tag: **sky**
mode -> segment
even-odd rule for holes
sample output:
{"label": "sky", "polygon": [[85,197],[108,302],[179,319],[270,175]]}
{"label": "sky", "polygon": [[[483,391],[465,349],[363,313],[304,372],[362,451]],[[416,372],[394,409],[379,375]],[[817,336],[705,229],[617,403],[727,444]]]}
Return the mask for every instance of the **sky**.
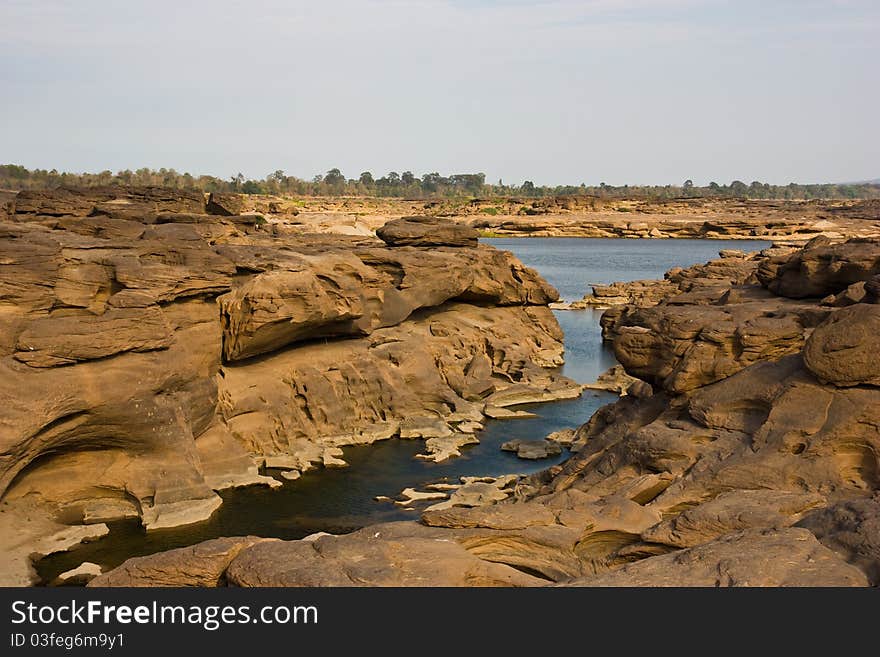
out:
{"label": "sky", "polygon": [[289,0],[140,1],[0,0],[0,162],[75,172],[165,167],[197,174],[261,178],[277,169],[307,179],[336,166],[350,178],[363,172],[484,172],[491,182],[551,184],[677,184],[760,180],[776,184],[856,181],[880,177],[880,1],[864,0],[335,0],[326,3]]}

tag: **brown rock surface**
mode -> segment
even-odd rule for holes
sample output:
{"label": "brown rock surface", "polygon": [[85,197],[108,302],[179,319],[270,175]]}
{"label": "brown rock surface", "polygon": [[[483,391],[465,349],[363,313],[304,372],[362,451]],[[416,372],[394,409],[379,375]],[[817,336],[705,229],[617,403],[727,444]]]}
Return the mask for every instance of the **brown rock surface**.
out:
{"label": "brown rock surface", "polygon": [[208,198],[206,206],[206,210],[209,214],[216,215],[227,216],[240,215],[245,211],[246,201],[246,196],[235,194],[211,193]]}
{"label": "brown rock surface", "polygon": [[546,440],[518,440],[507,441],[501,445],[501,450],[513,452],[520,458],[533,460],[546,458],[559,455],[562,451],[561,446],[557,443]]}
{"label": "brown rock surface", "polygon": [[792,298],[821,297],[840,292],[850,285],[867,280],[880,273],[880,239],[851,240],[844,243],[835,243],[825,238],[816,238],[807,244],[805,248],[790,255],[772,258],[762,264],[756,275],[763,285],[776,294]]}
{"label": "brown rock surface", "polygon": [[608,285],[601,285],[597,284],[592,286],[592,293],[586,295],[581,299],[570,303],[570,309],[579,309],[591,307],[604,307],[630,304],[647,305],[652,305],[678,292],[678,286],[670,281],[661,282],[652,280],[638,280],[626,282],[615,282]]}
{"label": "brown rock surface", "polygon": [[792,528],[781,530],[752,530],[730,535],[705,544],[678,552],[646,559],[625,566],[618,570],[567,582],[568,586],[634,586],[741,587],[745,586],[806,587],[867,586],[867,579],[859,569],[847,563],[830,550],[822,546],[809,531]]}
{"label": "brown rock surface", "polygon": [[804,351],[805,364],[820,380],[832,383],[837,386],[880,385],[880,304],[858,304],[836,311],[813,331],[806,343]]}
{"label": "brown rock surface", "polygon": [[856,564],[868,577],[873,586],[880,586],[880,495],[875,493],[873,498],[854,499],[811,512],[799,522],[797,526],[807,528],[817,537],[822,544],[844,557],[848,562]]}
{"label": "brown rock surface", "polygon": [[91,580],[88,587],[161,587],[165,586],[182,587],[215,587],[225,583],[225,572],[230,563],[244,550],[252,546],[272,540],[249,536],[250,537],[220,538],[143,557],[130,558],[120,566]]}
{"label": "brown rock surface", "polygon": [[467,226],[456,224],[433,217],[425,216],[404,217],[390,221],[376,231],[377,236],[390,246],[455,246],[459,247],[476,246],[478,235],[477,231]]}
{"label": "brown rock surface", "polygon": [[[207,214],[204,195],[174,190],[117,188],[23,192],[14,198],[10,221],[0,224],[0,399],[0,496],[13,507],[34,501],[74,523],[138,516],[149,530],[207,519],[220,503],[216,488],[277,482],[257,470],[268,458],[290,470],[339,465],[338,447],[397,436],[403,419],[420,417],[443,431],[422,438],[472,443],[488,397],[552,399],[580,394],[580,387],[553,371],[562,363],[562,332],[545,304],[559,297],[554,289],[510,254],[474,243],[472,230],[433,218],[430,225],[414,222],[428,235],[446,235],[457,247],[386,246],[372,236],[306,235],[283,220],[266,224],[238,213],[251,209],[242,198],[214,198]],[[428,443],[427,450],[453,456],[458,450]],[[472,423],[464,433],[455,429],[464,419]]]}
{"label": "brown rock surface", "polygon": [[[866,383],[877,376],[878,361],[862,358],[861,345],[870,335],[851,344],[832,341],[837,323],[857,329],[873,321],[873,306],[859,304],[835,310],[813,301],[791,301],[741,278],[719,290],[717,280],[700,278],[689,290],[650,307],[625,306],[607,326],[625,367],[662,385],[655,394],[629,395],[601,409],[571,437],[574,455],[562,464],[521,480],[472,506],[457,506],[451,498],[424,511],[420,522],[373,526],[350,535],[261,545],[245,551],[230,564],[229,582],[250,585],[437,585],[502,584],[541,585],[553,582],[577,586],[864,586],[878,581],[877,492],[880,487],[880,388]],[[858,372],[835,380],[814,374],[820,358],[804,356],[811,348],[829,354],[841,351],[837,372]],[[633,341],[630,335],[650,336],[647,342]],[[846,261],[846,248],[835,251]]]}
{"label": "brown rock surface", "polygon": [[456,542],[437,537],[435,532],[410,522],[378,526],[341,536],[323,536],[313,541],[292,541],[265,543],[248,549],[233,560],[226,573],[229,583],[238,586],[494,586],[533,586],[543,584],[542,580],[506,565],[480,559]]}

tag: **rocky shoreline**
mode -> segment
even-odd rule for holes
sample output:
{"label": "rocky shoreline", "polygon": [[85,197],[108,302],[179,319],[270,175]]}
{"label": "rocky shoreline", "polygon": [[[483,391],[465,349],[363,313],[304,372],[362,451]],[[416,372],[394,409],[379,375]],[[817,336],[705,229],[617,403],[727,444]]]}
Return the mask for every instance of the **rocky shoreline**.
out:
{"label": "rocky shoreline", "polygon": [[305,198],[294,201],[282,198],[241,197],[238,206],[297,222],[311,230],[328,230],[330,226],[345,225],[345,230],[362,234],[379,227],[389,219],[409,215],[429,215],[472,226],[486,236],[507,237],[556,237],[706,239],[750,239],[787,240],[803,243],[819,235],[835,238],[880,236],[880,202],[872,200],[832,201],[783,201],[713,198],[683,198],[664,200],[620,200],[587,196],[535,198],[458,199],[422,201],[399,199],[352,198]]}
{"label": "rocky shoreline", "polygon": [[[340,234],[369,237],[387,221],[408,216],[430,216],[476,228],[483,236],[506,237],[575,237],[653,239],[747,239],[786,240],[801,244],[821,234],[836,240],[851,237],[880,237],[880,200],[768,200],[725,198],[681,198],[662,200],[617,199],[582,196],[534,198],[475,198],[432,200],[360,197],[294,197],[238,194],[213,194],[207,208],[196,199],[193,211],[207,211],[218,216],[258,215],[268,220],[269,230],[305,234]],[[88,214],[97,202],[113,203],[119,188],[54,190],[50,196],[40,191],[9,192],[0,190],[0,222],[18,206],[18,213],[54,213],[60,204],[65,212]]]}
{"label": "rocky shoreline", "polygon": [[[4,585],[33,584],[32,559],[105,535],[109,520],[138,517],[148,530],[206,519],[221,502],[215,491],[242,485],[280,485],[264,468],[291,479],[312,467],[345,467],[340,447],[396,437],[425,441],[424,459],[448,459],[478,437],[483,418],[511,415],[506,406],[578,396],[584,387],[557,375],[563,336],[549,308],[559,295],[508,253],[478,244],[475,228],[435,217],[398,218],[377,231],[326,214],[315,222],[276,206],[259,215],[249,199],[162,189],[23,192],[9,202],[0,221],[0,319],[3,329],[0,388],[7,410],[0,422],[0,534]],[[626,393],[575,431],[506,446],[527,457],[540,456],[555,442],[570,446],[573,456],[536,476],[470,480],[431,491],[404,490],[402,504],[433,501],[417,521],[385,523],[344,535],[318,534],[296,541],[231,536],[127,561],[107,574],[86,563],[69,577],[92,586],[437,586],[876,585],[880,582],[880,343],[880,238],[841,239],[833,229],[802,233],[794,223],[782,232],[815,236],[804,247],[778,246],[756,255],[725,251],[717,261],[669,272],[664,280],[599,286],[579,304],[608,307],[601,326],[624,370],[613,370],[598,385]],[[868,206],[853,202],[843,212],[863,236],[875,228]]]}
{"label": "rocky shoreline", "polygon": [[420,521],[382,524],[341,536],[321,535],[298,541],[223,539],[133,560],[91,581],[90,585],[374,586],[379,585],[448,586],[876,586],[880,581],[880,377],[876,355],[880,349],[880,240],[832,241],[821,237],[798,249],[772,249],[760,254],[726,254],[721,260],[670,273],[647,298],[645,282],[634,286],[636,301],[612,307],[603,318],[604,334],[628,374],[640,378],[619,401],[601,409],[571,437],[573,456],[560,465],[516,482],[513,493],[504,500],[479,506],[445,506],[423,511]]}
{"label": "rocky shoreline", "polygon": [[150,531],[205,520],[222,502],[216,491],[241,485],[281,485],[262,471],[269,467],[290,480],[312,467],[344,467],[340,447],[396,437],[425,441],[424,459],[441,460],[456,456],[461,446],[475,441],[484,418],[504,415],[506,406],[579,396],[582,387],[556,373],[563,357],[562,332],[547,305],[559,297],[552,287],[508,253],[478,244],[476,230],[435,218],[396,219],[375,234],[313,233],[280,217],[245,212],[240,198],[153,188],[21,192],[6,204],[0,223],[0,370],[0,395],[6,408],[0,421],[0,550],[5,556],[0,582],[17,586],[34,582],[31,560],[107,533],[107,521],[135,517]]}

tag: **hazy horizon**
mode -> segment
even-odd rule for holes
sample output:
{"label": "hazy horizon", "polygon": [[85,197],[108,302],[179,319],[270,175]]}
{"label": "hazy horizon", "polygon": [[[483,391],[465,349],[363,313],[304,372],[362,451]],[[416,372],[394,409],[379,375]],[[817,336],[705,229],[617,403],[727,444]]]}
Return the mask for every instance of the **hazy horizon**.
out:
{"label": "hazy horizon", "polygon": [[695,182],[842,183],[876,179],[880,172],[880,141],[875,114],[880,95],[875,64],[880,60],[880,5],[869,0],[737,2],[723,0],[459,1],[338,1],[331,5],[265,0],[181,4],[167,0],[121,5],[100,0],[78,2],[0,0],[0,162],[76,172],[163,167],[227,178],[241,171],[247,178],[262,178],[277,168],[306,180],[337,166],[350,179],[367,170],[378,176],[391,171],[458,173],[483,171],[490,182],[547,184],[679,184],[689,178]]}

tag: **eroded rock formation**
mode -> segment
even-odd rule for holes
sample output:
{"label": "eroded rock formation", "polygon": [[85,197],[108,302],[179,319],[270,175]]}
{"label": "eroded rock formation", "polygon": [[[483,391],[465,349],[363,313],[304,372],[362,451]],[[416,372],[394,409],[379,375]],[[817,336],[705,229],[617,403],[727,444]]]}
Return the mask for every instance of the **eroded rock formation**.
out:
{"label": "eroded rock formation", "polygon": [[829,245],[819,241],[799,251],[741,258],[749,276],[705,277],[706,267],[669,275],[682,281],[655,306],[624,305],[606,318],[606,335],[628,372],[655,384],[599,410],[572,438],[573,457],[517,484],[512,496],[493,504],[458,506],[450,500],[422,513],[421,521],[376,525],[345,536],[324,536],[315,541],[269,542],[245,549],[231,561],[225,576],[232,585],[469,585],[473,584],[609,586],[876,586],[880,581],[880,385],[880,361],[876,357],[876,304],[858,303],[840,308],[821,304],[821,296],[843,292],[860,275],[871,281],[880,258],[880,241]]}
{"label": "eroded rock formation", "polygon": [[[10,203],[0,229],[0,490],[4,513],[38,503],[44,515],[69,524],[91,524],[138,516],[149,530],[205,519],[222,503],[215,491],[232,486],[279,483],[259,473],[264,464],[294,474],[319,464],[340,465],[338,448],[397,436],[426,438],[428,458],[447,458],[473,437],[486,408],[579,395],[581,387],[553,372],[562,362],[562,334],[547,304],[557,299],[556,291],[508,253],[477,244],[472,229],[431,220],[397,222],[384,231],[388,245],[372,236],[303,234],[299,227],[244,212],[240,199],[163,189],[23,191]],[[24,578],[19,563],[13,581]]]}

